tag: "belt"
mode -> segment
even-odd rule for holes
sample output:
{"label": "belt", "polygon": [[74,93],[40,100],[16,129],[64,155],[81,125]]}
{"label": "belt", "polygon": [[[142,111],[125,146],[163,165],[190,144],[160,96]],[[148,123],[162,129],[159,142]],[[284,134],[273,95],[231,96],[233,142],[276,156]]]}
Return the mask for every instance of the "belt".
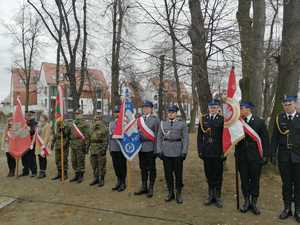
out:
{"label": "belt", "polygon": [[173,142],[181,142],[183,140],[181,139],[166,139],[165,137],[164,141]]}

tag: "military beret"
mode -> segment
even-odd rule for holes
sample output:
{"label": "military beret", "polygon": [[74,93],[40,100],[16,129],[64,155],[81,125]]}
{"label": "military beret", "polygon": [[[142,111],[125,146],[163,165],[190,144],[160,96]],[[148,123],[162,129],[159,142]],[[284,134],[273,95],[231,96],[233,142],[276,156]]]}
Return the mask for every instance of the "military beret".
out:
{"label": "military beret", "polygon": [[146,99],[143,103],[143,107],[148,107],[153,108],[153,103],[151,101],[147,100]]}
{"label": "military beret", "polygon": [[171,105],[170,107],[169,105],[168,112],[177,112],[178,111],[178,107],[175,105]]}
{"label": "military beret", "polygon": [[297,96],[291,96],[285,95],[282,102],[296,102],[297,100]]}

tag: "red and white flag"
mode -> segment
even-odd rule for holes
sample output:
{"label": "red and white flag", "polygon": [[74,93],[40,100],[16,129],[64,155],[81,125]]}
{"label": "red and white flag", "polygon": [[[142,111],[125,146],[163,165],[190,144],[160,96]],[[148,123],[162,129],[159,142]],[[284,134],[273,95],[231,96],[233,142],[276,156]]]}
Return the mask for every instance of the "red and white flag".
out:
{"label": "red and white flag", "polygon": [[41,151],[41,156],[43,157],[47,157],[50,153],[50,152],[47,146],[45,145],[43,140],[39,134],[39,129],[37,128],[35,132],[34,139],[33,139],[37,146],[38,145],[40,147]]}
{"label": "red and white flag", "polygon": [[29,148],[31,144],[31,139],[30,135],[29,128],[27,125],[26,120],[22,111],[22,105],[20,100],[18,96],[15,110],[13,114],[12,123],[12,128],[9,135],[10,135],[9,142],[9,152],[14,158],[19,159]]}
{"label": "red and white flag", "polygon": [[72,125],[73,129],[72,130],[74,135],[78,138],[82,140],[85,140],[85,136],[83,134],[74,122]]}
{"label": "red and white flag", "polygon": [[58,85],[58,87],[57,85],[58,93],[56,97],[55,108],[55,117],[56,121],[61,121],[63,120],[64,110],[63,98],[64,94],[64,89],[62,85]]}
{"label": "red and white flag", "polygon": [[240,107],[239,103],[236,98],[236,89],[237,91],[235,75],[234,71],[234,67],[232,67],[230,72],[227,91],[227,94],[225,102],[223,105],[224,118],[223,141],[223,152],[225,156],[229,154],[229,153],[238,142],[243,139],[245,135],[244,131],[243,124],[240,120]]}
{"label": "red and white flag", "polygon": [[123,137],[125,128],[127,123],[125,113],[125,101],[126,100],[122,99],[122,103],[121,103],[119,112],[115,127],[112,138],[117,139],[122,139]]}
{"label": "red and white flag", "polygon": [[138,128],[141,133],[149,140],[153,142],[155,142],[155,135],[153,131],[147,126],[143,117],[144,116],[139,116],[137,120]]}

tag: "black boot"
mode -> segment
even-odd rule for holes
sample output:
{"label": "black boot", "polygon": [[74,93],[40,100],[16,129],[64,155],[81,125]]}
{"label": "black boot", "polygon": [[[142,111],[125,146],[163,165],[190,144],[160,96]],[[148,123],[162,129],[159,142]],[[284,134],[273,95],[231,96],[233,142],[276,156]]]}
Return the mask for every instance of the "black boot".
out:
{"label": "black boot", "polygon": [[61,170],[58,170],[57,173],[57,175],[50,180],[57,180],[61,178]]}
{"label": "black boot", "polygon": [[170,186],[168,188],[168,194],[165,199],[166,202],[169,202],[173,200],[174,198],[175,200],[174,188]]}
{"label": "black boot", "polygon": [[46,175],[45,171],[40,171],[40,172],[37,178],[40,179],[42,179],[46,177]]}
{"label": "black boot", "polygon": [[76,182],[78,180],[79,176],[79,172],[76,172],[74,177],[69,181],[72,182]]}
{"label": "black boot", "polygon": [[288,218],[288,217],[292,216],[291,203],[289,202],[284,202],[284,208],[280,214],[279,217],[279,219],[283,220]]}
{"label": "black boot", "polygon": [[136,192],[134,192],[134,195],[140,195],[148,193],[147,186],[147,182],[146,181],[142,181],[142,186],[140,190]]}
{"label": "black boot", "polygon": [[252,197],[251,202],[251,211],[254,213],[252,214],[259,215],[261,214],[260,210],[257,205],[257,197]]}
{"label": "black boot", "polygon": [[180,193],[182,193],[181,189],[180,189],[176,191],[176,203],[178,204],[182,204],[183,203],[182,194]]}
{"label": "black boot", "polygon": [[295,202],[295,211],[294,216],[297,222],[300,223],[300,207],[298,206],[296,200]]}
{"label": "black boot", "polygon": [[221,197],[221,190],[217,188],[215,188],[214,191],[215,195],[214,193],[215,199],[215,205],[217,208],[221,208],[223,207],[223,203]]}
{"label": "black boot", "polygon": [[13,169],[9,170],[9,172],[7,176],[8,177],[14,177],[15,175],[15,170],[11,170]]}
{"label": "black boot", "polygon": [[119,177],[117,180],[117,181],[116,185],[111,189],[114,191],[118,190],[121,184],[121,181]]}
{"label": "black boot", "polygon": [[250,199],[248,195],[247,197],[245,197],[243,206],[240,208],[240,210],[242,213],[246,213],[250,208]]}
{"label": "black boot", "polygon": [[104,176],[100,176],[98,187],[103,187],[104,185]]}
{"label": "black boot", "polygon": [[212,204],[214,202],[213,189],[209,187],[208,194],[208,198],[204,203],[204,205],[208,206]]}
{"label": "black boot", "polygon": [[64,180],[67,180],[68,178],[68,172],[66,171],[64,171]]}
{"label": "black boot", "polygon": [[147,195],[148,198],[152,198],[153,197],[154,189],[154,183],[150,183]]}
{"label": "black boot", "polygon": [[92,182],[91,181],[90,186],[95,186],[93,185],[99,184],[99,176],[96,176]]}
{"label": "black boot", "polygon": [[78,184],[83,182],[84,176],[84,172],[80,172],[79,175],[78,180],[77,178],[77,182]]}
{"label": "black boot", "polygon": [[121,192],[125,190],[126,188],[125,180],[122,180],[118,189],[116,190],[119,192]]}

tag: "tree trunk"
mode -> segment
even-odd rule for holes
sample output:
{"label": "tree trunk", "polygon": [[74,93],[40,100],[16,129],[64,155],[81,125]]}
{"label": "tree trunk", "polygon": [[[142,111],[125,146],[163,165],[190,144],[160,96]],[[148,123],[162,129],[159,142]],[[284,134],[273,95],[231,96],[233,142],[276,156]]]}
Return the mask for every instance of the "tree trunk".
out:
{"label": "tree trunk", "polygon": [[285,1],[283,15],[283,26],[282,35],[281,52],[279,64],[279,74],[276,94],[275,103],[272,115],[271,124],[272,125],[274,124],[275,118],[278,113],[281,109],[281,103],[284,95],[292,95],[296,96],[298,93],[299,85],[300,63],[300,13],[300,1],[296,0],[288,0],[290,1]]}
{"label": "tree trunk", "polygon": [[[254,105],[256,105],[257,112],[260,116],[262,114],[263,82],[264,49],[265,20],[265,0],[256,1],[250,0],[239,0],[239,4],[238,8],[237,17],[240,33],[241,46],[242,64],[242,69],[243,77],[240,81],[240,86],[242,93],[242,99],[252,101]],[[251,2],[253,2],[253,20],[250,16],[251,6]]]}
{"label": "tree trunk", "polygon": [[208,101],[212,99],[210,88],[208,77],[207,67],[206,44],[206,32],[204,26],[204,22],[200,4],[199,0],[189,0],[189,5],[191,16],[191,27],[189,33],[192,45],[192,77],[194,78],[195,86],[198,96],[199,101],[200,109],[202,113],[207,113]]}
{"label": "tree trunk", "polygon": [[159,79],[159,83],[158,100],[158,115],[160,120],[163,120],[163,112],[164,108],[163,101],[163,92],[164,86],[163,82],[164,72],[164,65],[165,55],[161,55],[160,58],[160,68]]}

